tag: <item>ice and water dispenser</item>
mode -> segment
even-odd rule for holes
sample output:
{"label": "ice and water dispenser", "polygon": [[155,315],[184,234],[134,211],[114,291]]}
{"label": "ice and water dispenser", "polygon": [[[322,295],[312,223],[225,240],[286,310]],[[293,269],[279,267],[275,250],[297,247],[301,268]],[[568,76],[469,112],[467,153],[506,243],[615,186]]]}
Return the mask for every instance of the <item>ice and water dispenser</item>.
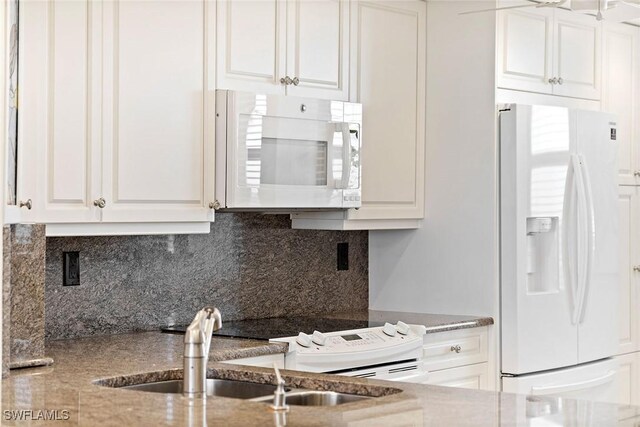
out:
{"label": "ice and water dispenser", "polygon": [[558,217],[528,217],[527,220],[527,274],[527,289],[529,293],[539,293],[556,292],[559,288],[559,230]]}

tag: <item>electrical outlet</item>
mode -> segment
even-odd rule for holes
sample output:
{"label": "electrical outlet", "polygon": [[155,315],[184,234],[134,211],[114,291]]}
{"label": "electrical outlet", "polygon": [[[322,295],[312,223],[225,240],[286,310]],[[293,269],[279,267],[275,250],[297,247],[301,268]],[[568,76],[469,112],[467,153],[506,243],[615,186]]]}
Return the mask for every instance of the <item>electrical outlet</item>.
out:
{"label": "electrical outlet", "polygon": [[79,252],[63,252],[63,286],[75,286],[80,285],[80,267]]}
{"label": "electrical outlet", "polygon": [[337,244],[337,270],[341,271],[349,269],[349,248],[348,243],[345,242]]}

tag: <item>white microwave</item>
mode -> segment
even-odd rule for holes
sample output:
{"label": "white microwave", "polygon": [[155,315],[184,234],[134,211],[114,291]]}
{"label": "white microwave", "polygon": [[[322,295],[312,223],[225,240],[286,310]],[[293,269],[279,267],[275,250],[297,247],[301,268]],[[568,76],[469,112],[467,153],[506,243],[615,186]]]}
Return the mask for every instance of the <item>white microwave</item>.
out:
{"label": "white microwave", "polygon": [[361,206],[361,175],[360,160],[362,109],[360,104],[343,102],[223,90],[217,90],[216,95],[216,199],[221,208],[244,210],[274,209],[278,210],[301,209],[323,209],[356,208]]}

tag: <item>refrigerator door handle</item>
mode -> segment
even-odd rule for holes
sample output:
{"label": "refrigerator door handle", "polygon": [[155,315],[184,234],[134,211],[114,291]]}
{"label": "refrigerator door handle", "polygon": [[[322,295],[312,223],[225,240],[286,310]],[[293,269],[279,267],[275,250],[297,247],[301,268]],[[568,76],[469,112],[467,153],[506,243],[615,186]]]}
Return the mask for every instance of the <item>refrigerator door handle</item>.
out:
{"label": "refrigerator door handle", "polygon": [[576,204],[577,182],[577,156],[571,155],[568,167],[565,188],[565,200],[563,208],[562,233],[563,247],[563,252],[562,256],[567,288],[568,288],[572,307],[571,320],[574,325],[577,321],[579,305],[577,297],[578,279],[577,279],[573,261],[577,257],[576,237],[572,231],[570,224],[575,221]]}
{"label": "refrigerator door handle", "polygon": [[589,177],[588,168],[584,156],[579,155],[579,167],[583,189],[585,215],[586,219],[586,238],[587,246],[584,257],[586,264],[583,265],[583,276],[582,285],[579,289],[579,293],[578,297],[579,307],[577,323],[582,323],[584,319],[586,303],[588,297],[593,267],[593,261],[595,254],[595,239],[596,233],[593,201],[591,185]]}
{"label": "refrigerator door handle", "polygon": [[608,373],[602,376],[579,382],[543,387],[531,387],[530,395],[541,395],[556,394],[596,387],[610,382],[615,378],[617,371],[611,369]]}
{"label": "refrigerator door handle", "polygon": [[[586,187],[584,180],[583,165],[580,155],[572,155],[573,168],[577,193],[577,203],[578,207],[575,218],[578,235],[576,236],[577,246],[576,255],[577,271],[575,277],[576,289],[574,307],[572,319],[573,324],[579,323],[581,314],[588,277],[588,272],[590,244],[589,209]],[[580,221],[581,217],[584,220]]]}

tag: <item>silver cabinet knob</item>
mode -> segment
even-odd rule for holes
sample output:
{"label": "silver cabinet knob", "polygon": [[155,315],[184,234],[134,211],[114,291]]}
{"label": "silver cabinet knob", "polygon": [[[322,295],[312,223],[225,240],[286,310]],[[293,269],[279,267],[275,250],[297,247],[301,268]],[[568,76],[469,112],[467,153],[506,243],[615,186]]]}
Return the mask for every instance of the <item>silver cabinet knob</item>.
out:
{"label": "silver cabinet knob", "polygon": [[562,85],[564,81],[563,80],[561,77],[557,79],[557,83],[561,85]]}
{"label": "silver cabinet knob", "polygon": [[19,202],[19,206],[20,208],[25,207],[29,210],[33,209],[32,208],[32,201],[33,200],[29,199],[25,202],[21,201]]}
{"label": "silver cabinet knob", "polygon": [[634,266],[633,267],[633,271],[636,272],[640,272],[640,266],[638,265]]}
{"label": "silver cabinet knob", "polygon": [[298,77],[294,77],[292,80],[292,82],[295,86],[299,85],[300,81]]}
{"label": "silver cabinet knob", "polygon": [[636,177],[640,177],[640,170],[635,170],[637,171],[634,171],[633,175]]}
{"label": "silver cabinet knob", "polygon": [[214,209],[215,210],[220,209],[221,206],[219,201],[217,200],[213,201],[215,202],[210,202],[208,206],[209,206],[210,209]]}
{"label": "silver cabinet knob", "polygon": [[548,78],[548,82],[553,85],[553,84],[557,84],[558,83],[558,79],[554,77],[549,79]]}
{"label": "silver cabinet knob", "polygon": [[461,346],[459,345],[454,345],[456,346],[451,346],[450,350],[452,351],[450,352],[460,353],[461,351]]}
{"label": "silver cabinet knob", "polygon": [[280,83],[286,85],[290,85],[294,82],[293,81],[289,76],[286,76],[280,79]]}
{"label": "silver cabinet knob", "polygon": [[105,207],[106,206],[106,202],[104,198],[101,197],[93,202],[94,206],[101,208],[101,209]]}

